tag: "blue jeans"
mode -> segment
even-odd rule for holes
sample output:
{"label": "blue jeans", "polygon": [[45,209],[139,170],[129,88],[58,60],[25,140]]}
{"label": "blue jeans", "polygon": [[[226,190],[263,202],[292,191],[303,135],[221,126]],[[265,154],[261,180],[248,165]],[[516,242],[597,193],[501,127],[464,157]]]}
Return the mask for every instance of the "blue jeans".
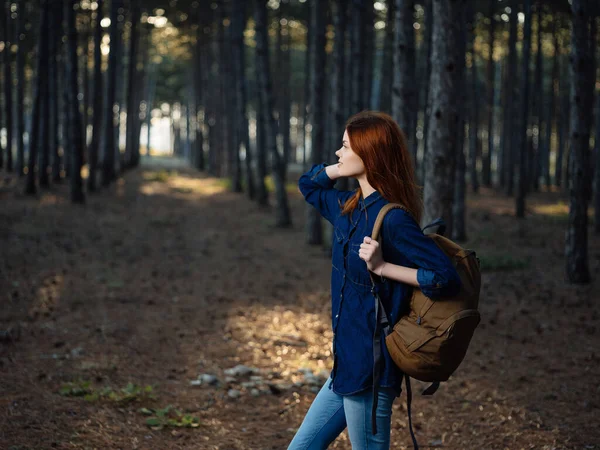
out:
{"label": "blue jeans", "polygon": [[289,446],[287,450],[325,450],[347,426],[349,436],[353,450],[388,450],[390,445],[390,433],[392,405],[396,395],[392,388],[380,388],[377,409],[377,435],[372,435],[371,418],[373,401],[372,388],[353,395],[342,396],[335,393],[327,387],[332,379],[328,379],[319,392],[308,411],[300,427]]}

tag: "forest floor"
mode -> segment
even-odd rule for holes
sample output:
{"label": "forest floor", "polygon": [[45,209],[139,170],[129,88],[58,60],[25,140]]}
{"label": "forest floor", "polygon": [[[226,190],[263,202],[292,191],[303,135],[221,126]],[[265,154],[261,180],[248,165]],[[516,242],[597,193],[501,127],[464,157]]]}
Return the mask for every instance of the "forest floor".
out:
{"label": "forest floor", "polygon": [[[96,195],[89,195],[85,206],[70,204],[67,185],[53,187],[34,198],[26,198],[13,178],[3,178],[0,193],[0,449],[285,449],[316,394],[299,369],[317,374],[331,367],[330,349],[329,256],[321,247],[308,246],[304,238],[305,204],[292,182],[289,191],[294,224],[290,229],[275,229],[273,210],[259,208],[242,195],[226,192],[226,183],[183,167],[145,164]],[[476,249],[484,267],[481,301],[482,320],[465,360],[455,375],[431,398],[416,397],[412,412],[421,448],[468,449],[600,449],[600,238],[590,231],[589,260],[593,283],[575,287],[564,282],[564,242],[567,206],[561,193],[531,194],[525,221],[513,217],[515,200],[487,189],[468,198],[468,248]],[[404,393],[395,403],[392,419],[392,449],[411,448]],[[227,375],[224,371],[240,364],[254,369],[254,378]],[[351,449],[345,432],[331,446],[336,449]],[[217,384],[194,382],[202,373],[217,376]]]}

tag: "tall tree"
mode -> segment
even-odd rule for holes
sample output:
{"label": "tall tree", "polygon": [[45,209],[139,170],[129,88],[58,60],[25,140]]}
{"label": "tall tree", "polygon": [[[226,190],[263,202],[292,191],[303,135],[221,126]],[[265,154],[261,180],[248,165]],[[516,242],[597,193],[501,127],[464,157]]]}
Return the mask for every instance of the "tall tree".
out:
{"label": "tall tree", "polygon": [[518,186],[516,198],[516,217],[521,218],[525,218],[525,198],[527,190],[528,180],[528,152],[529,148],[527,135],[529,112],[529,66],[531,50],[531,37],[532,33],[531,16],[531,0],[524,0],[524,25],[523,56],[521,82],[521,96],[520,115],[518,133],[519,131],[519,144],[518,149],[520,157],[519,162],[519,173]]}
{"label": "tall tree", "polygon": [[11,12],[12,2],[7,0],[4,5],[5,11],[5,26],[4,35],[5,47],[3,52],[4,56],[4,72],[5,104],[6,148],[6,171],[12,172],[13,168],[13,92],[14,88],[13,83],[12,58],[12,48],[13,42],[11,34],[12,24]]}
{"label": "tall tree", "polygon": [[549,189],[551,184],[550,169],[550,156],[552,148],[552,132],[556,119],[555,108],[557,88],[559,81],[559,73],[560,69],[559,64],[560,59],[559,56],[560,50],[558,40],[558,19],[552,16],[553,54],[553,58],[552,69],[548,94],[549,98],[547,112],[545,131],[545,137],[543,141],[542,154],[541,174],[543,178],[546,188]]}
{"label": "tall tree", "polygon": [[[366,57],[365,52],[366,48],[365,33],[365,28],[363,25],[363,19],[366,13],[366,9],[368,4],[368,0],[352,0],[352,7],[351,45],[352,58],[351,71],[352,86],[351,103],[353,112],[357,113],[365,107],[363,102],[364,98],[364,88],[365,82],[364,77],[365,71],[364,67]],[[311,54],[316,50],[311,49]]]}
{"label": "tall tree", "polygon": [[335,34],[335,38],[333,50],[333,56],[334,60],[331,81],[331,88],[333,96],[332,106],[333,122],[332,131],[333,135],[331,140],[335,145],[339,145],[340,138],[343,134],[346,117],[345,90],[345,79],[347,75],[345,72],[345,49],[347,22],[347,14],[348,0],[335,0],[332,5],[333,7],[333,21]]}
{"label": "tall tree", "polygon": [[81,174],[81,169],[83,165],[84,145],[84,140],[82,134],[83,128],[78,98],[77,55],[77,33],[75,15],[75,6],[78,0],[63,0],[65,11],[65,33],[67,37],[67,49],[66,68],[67,74],[66,81],[68,85],[70,94],[69,99],[69,117],[71,121],[70,146],[68,153],[71,159],[70,187],[71,201],[75,203],[85,203],[85,196],[83,190],[83,182]]}
{"label": "tall tree", "polygon": [[89,149],[89,153],[88,157],[89,161],[89,173],[87,181],[87,186],[88,192],[96,192],[98,156],[102,129],[103,86],[102,67],[102,54],[101,50],[102,38],[102,28],[101,24],[104,0],[97,0],[96,18],[93,32],[94,40],[94,52],[93,99],[92,122],[92,137]]}
{"label": "tall tree", "polygon": [[276,226],[283,227],[291,225],[291,218],[288,204],[287,193],[285,189],[286,165],[282,157],[278,152],[276,139],[277,135],[276,122],[273,113],[274,102],[272,91],[269,57],[269,47],[267,27],[267,0],[257,0],[255,19],[256,24],[257,56],[257,73],[264,117],[266,118],[265,125],[267,147],[272,158],[272,174],[275,187],[276,207]]}
{"label": "tall tree", "polygon": [[25,60],[25,33],[25,12],[26,0],[19,0],[17,4],[17,18],[16,37],[15,42],[17,43],[16,62],[16,105],[15,109],[16,129],[16,147],[17,151],[15,171],[21,178],[24,174],[23,169],[25,164],[24,160],[25,154],[24,136],[25,130],[25,111],[24,96],[25,76],[24,72]]}
{"label": "tall tree", "polygon": [[406,135],[409,148],[412,154],[414,164],[416,165],[415,127],[416,123],[415,119],[416,115],[415,111],[417,93],[416,86],[415,53],[414,18],[414,0],[395,0],[395,20],[393,50],[394,73],[392,96],[392,115]]}
{"label": "tall tree", "polygon": [[588,214],[587,215],[589,194],[588,195],[587,173],[589,165],[589,144],[593,94],[590,71],[592,67],[593,49],[590,48],[590,38],[588,28],[591,12],[591,3],[587,0],[572,0],[571,63],[572,82],[571,89],[571,154],[569,160],[569,215],[566,236],[566,271],[567,279],[572,283],[588,283],[590,279],[588,260],[588,243],[587,236]]}
{"label": "tall tree", "polygon": [[488,133],[488,140],[487,151],[483,157],[482,166],[482,182],[486,187],[491,187],[492,183],[491,170],[491,163],[494,153],[494,120],[495,86],[495,69],[494,58],[495,36],[495,28],[496,24],[495,15],[495,6],[496,0],[489,0],[489,18],[490,22],[489,29],[489,47],[487,69],[487,113],[488,119],[487,123]]}
{"label": "tall tree", "polygon": [[457,94],[460,87],[459,74],[457,68],[461,63],[458,49],[461,36],[461,12],[465,6],[465,0],[450,2],[443,0],[433,0],[433,22],[431,84],[431,111],[427,142],[429,146],[425,161],[424,206],[424,224],[440,216],[446,220],[448,235],[452,236],[452,214],[456,158],[456,140],[460,131],[458,127]]}
{"label": "tall tree", "polygon": [[116,178],[115,165],[115,160],[116,146],[114,129],[115,123],[115,112],[114,112],[116,96],[117,74],[117,65],[118,47],[120,40],[118,23],[119,9],[122,8],[122,0],[111,0],[110,19],[110,48],[106,78],[106,93],[104,107],[104,146],[102,168],[102,185],[107,186]]}
{"label": "tall tree", "polygon": [[[234,77],[236,83],[235,90],[236,112],[235,116],[239,122],[238,126],[239,132],[235,148],[239,152],[240,145],[243,145],[245,150],[245,169],[246,191],[250,199],[254,199],[255,195],[255,189],[252,168],[252,157],[250,149],[250,140],[248,127],[247,104],[247,80],[245,74],[245,58],[244,31],[246,23],[246,2],[243,0],[233,0],[232,11],[232,23],[231,23]],[[241,164],[238,165],[241,171]]]}
{"label": "tall tree", "polygon": [[456,49],[457,55],[457,63],[456,70],[459,87],[457,97],[457,104],[456,108],[458,117],[457,135],[452,153],[456,155],[456,164],[454,188],[454,198],[452,208],[452,231],[451,238],[458,241],[466,241],[466,183],[467,161],[465,153],[465,129],[469,114],[468,110],[470,97],[473,97],[473,91],[469,96],[467,87],[466,56],[467,42],[472,42],[472,32],[474,17],[474,11],[470,0],[466,0],[467,8],[461,12],[458,23],[460,28],[458,45]]}
{"label": "tall tree", "polygon": [[[480,105],[479,86],[477,68],[477,53],[475,49],[476,34],[475,30],[476,26],[476,19],[472,3],[470,3],[469,12],[469,17],[467,25],[469,52],[471,56],[470,76],[471,88],[470,102],[469,127],[469,162],[468,164],[471,187],[474,193],[477,193],[479,189],[479,178],[477,169],[477,165],[479,156],[479,117]],[[464,78],[467,78],[465,73]]]}
{"label": "tall tree", "polygon": [[[535,152],[531,152],[530,157],[528,178],[535,191],[539,189],[539,181],[543,165],[545,151],[550,149],[545,144],[545,134],[542,132],[544,123],[544,94],[543,71],[542,31],[543,11],[542,4],[539,0],[536,5],[537,20],[536,45],[535,80],[534,78],[532,97],[532,115],[536,115],[537,135],[537,147]],[[551,80],[551,87],[554,80]]]}
{"label": "tall tree", "polygon": [[[50,115],[50,106],[51,98],[59,93],[51,92],[51,77],[57,66],[57,47],[55,44],[59,34],[62,38],[62,31],[60,27],[49,26],[47,38],[48,42],[48,77],[44,74],[43,79],[45,95],[41,98],[41,112],[39,134],[39,147],[40,154],[38,160],[38,178],[40,187],[49,187],[50,153],[57,151],[51,147],[50,130],[50,123],[53,119]],[[54,23],[62,16],[57,13],[57,10],[61,10],[63,5],[60,0],[50,0],[49,7],[49,23]]]}
{"label": "tall tree", "polygon": [[49,26],[48,22],[49,8],[49,0],[42,0],[37,47],[37,60],[36,75],[34,79],[34,89],[30,131],[26,184],[25,187],[25,194],[30,195],[35,195],[37,191],[35,179],[35,171],[38,153],[39,135],[39,127],[41,112],[41,106],[42,99],[46,94],[45,90],[47,86],[41,74],[46,73],[48,62],[48,54],[49,50],[48,33]]}
{"label": "tall tree", "polygon": [[[325,108],[323,92],[325,81],[325,24],[326,4],[325,0],[312,0],[310,16],[312,33],[311,54],[310,98],[311,110],[310,121],[312,125],[311,140],[311,157],[313,165],[323,162],[324,155],[324,130]],[[309,208],[308,212],[307,237],[307,243],[317,245],[323,243],[323,233],[320,216],[314,208]]]}
{"label": "tall tree", "polygon": [[131,168],[135,166],[139,163],[139,149],[134,148],[137,140],[135,134],[138,129],[137,122],[139,119],[139,97],[136,95],[137,91],[136,87],[139,83],[139,76],[137,68],[137,64],[139,40],[139,25],[141,14],[139,0],[130,0],[131,4],[131,22],[129,44],[128,85],[126,128],[126,138],[125,161],[126,167]]}
{"label": "tall tree", "polygon": [[[392,97],[391,92],[393,81],[394,52],[393,48],[394,38],[394,32],[395,10],[396,0],[387,0],[387,7],[385,37],[383,51],[383,58],[379,99],[379,109],[390,114],[391,114],[391,101]],[[339,16],[345,16],[342,12]]]}
{"label": "tall tree", "polygon": [[511,11],[509,21],[509,41],[508,58],[506,70],[506,90],[509,94],[506,99],[504,114],[504,133],[505,135],[503,151],[503,164],[505,193],[511,196],[513,192],[514,178],[515,154],[518,147],[518,140],[519,134],[513,132],[519,113],[520,103],[516,101],[519,95],[519,90],[517,72],[517,52],[516,48],[517,34],[517,14],[518,0],[512,0],[510,4]]}

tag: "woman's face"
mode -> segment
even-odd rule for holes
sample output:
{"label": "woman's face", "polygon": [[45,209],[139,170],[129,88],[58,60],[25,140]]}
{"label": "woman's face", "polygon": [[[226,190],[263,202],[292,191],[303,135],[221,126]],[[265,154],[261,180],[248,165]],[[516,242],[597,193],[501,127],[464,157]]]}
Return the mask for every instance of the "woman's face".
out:
{"label": "woman's face", "polygon": [[350,143],[347,131],[345,131],[343,137],[342,147],[335,152],[339,162],[338,165],[340,176],[357,178],[365,174],[365,167],[361,158],[354,152],[350,146]]}

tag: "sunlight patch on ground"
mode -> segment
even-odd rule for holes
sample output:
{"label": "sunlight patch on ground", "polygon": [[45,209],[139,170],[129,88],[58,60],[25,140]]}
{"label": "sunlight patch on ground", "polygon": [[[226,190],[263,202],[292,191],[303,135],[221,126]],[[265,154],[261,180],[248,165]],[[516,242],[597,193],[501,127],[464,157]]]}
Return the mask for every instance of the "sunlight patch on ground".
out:
{"label": "sunlight patch on ground", "polygon": [[144,172],[142,176],[147,182],[140,187],[140,191],[144,194],[149,195],[154,195],[159,194],[168,195],[173,193],[194,194],[204,197],[216,194],[227,192],[227,184],[225,180],[213,178],[201,178],[189,177],[174,170],[168,171],[152,171]]}
{"label": "sunlight patch on ground", "polygon": [[64,284],[64,276],[57,274],[53,274],[44,279],[41,286],[37,290],[37,294],[33,302],[28,311],[29,317],[34,318],[41,316],[48,316],[58,307],[59,300]]}
{"label": "sunlight patch on ground", "polygon": [[308,368],[317,373],[330,367],[331,361],[330,349],[333,336],[329,320],[326,315],[295,311],[278,306],[268,308],[260,305],[255,305],[243,315],[234,315],[229,318],[225,329],[229,335],[251,354],[254,364],[265,363],[265,357],[269,360],[268,364],[281,371],[281,375],[293,382],[301,380],[303,375],[297,371],[301,368]]}

